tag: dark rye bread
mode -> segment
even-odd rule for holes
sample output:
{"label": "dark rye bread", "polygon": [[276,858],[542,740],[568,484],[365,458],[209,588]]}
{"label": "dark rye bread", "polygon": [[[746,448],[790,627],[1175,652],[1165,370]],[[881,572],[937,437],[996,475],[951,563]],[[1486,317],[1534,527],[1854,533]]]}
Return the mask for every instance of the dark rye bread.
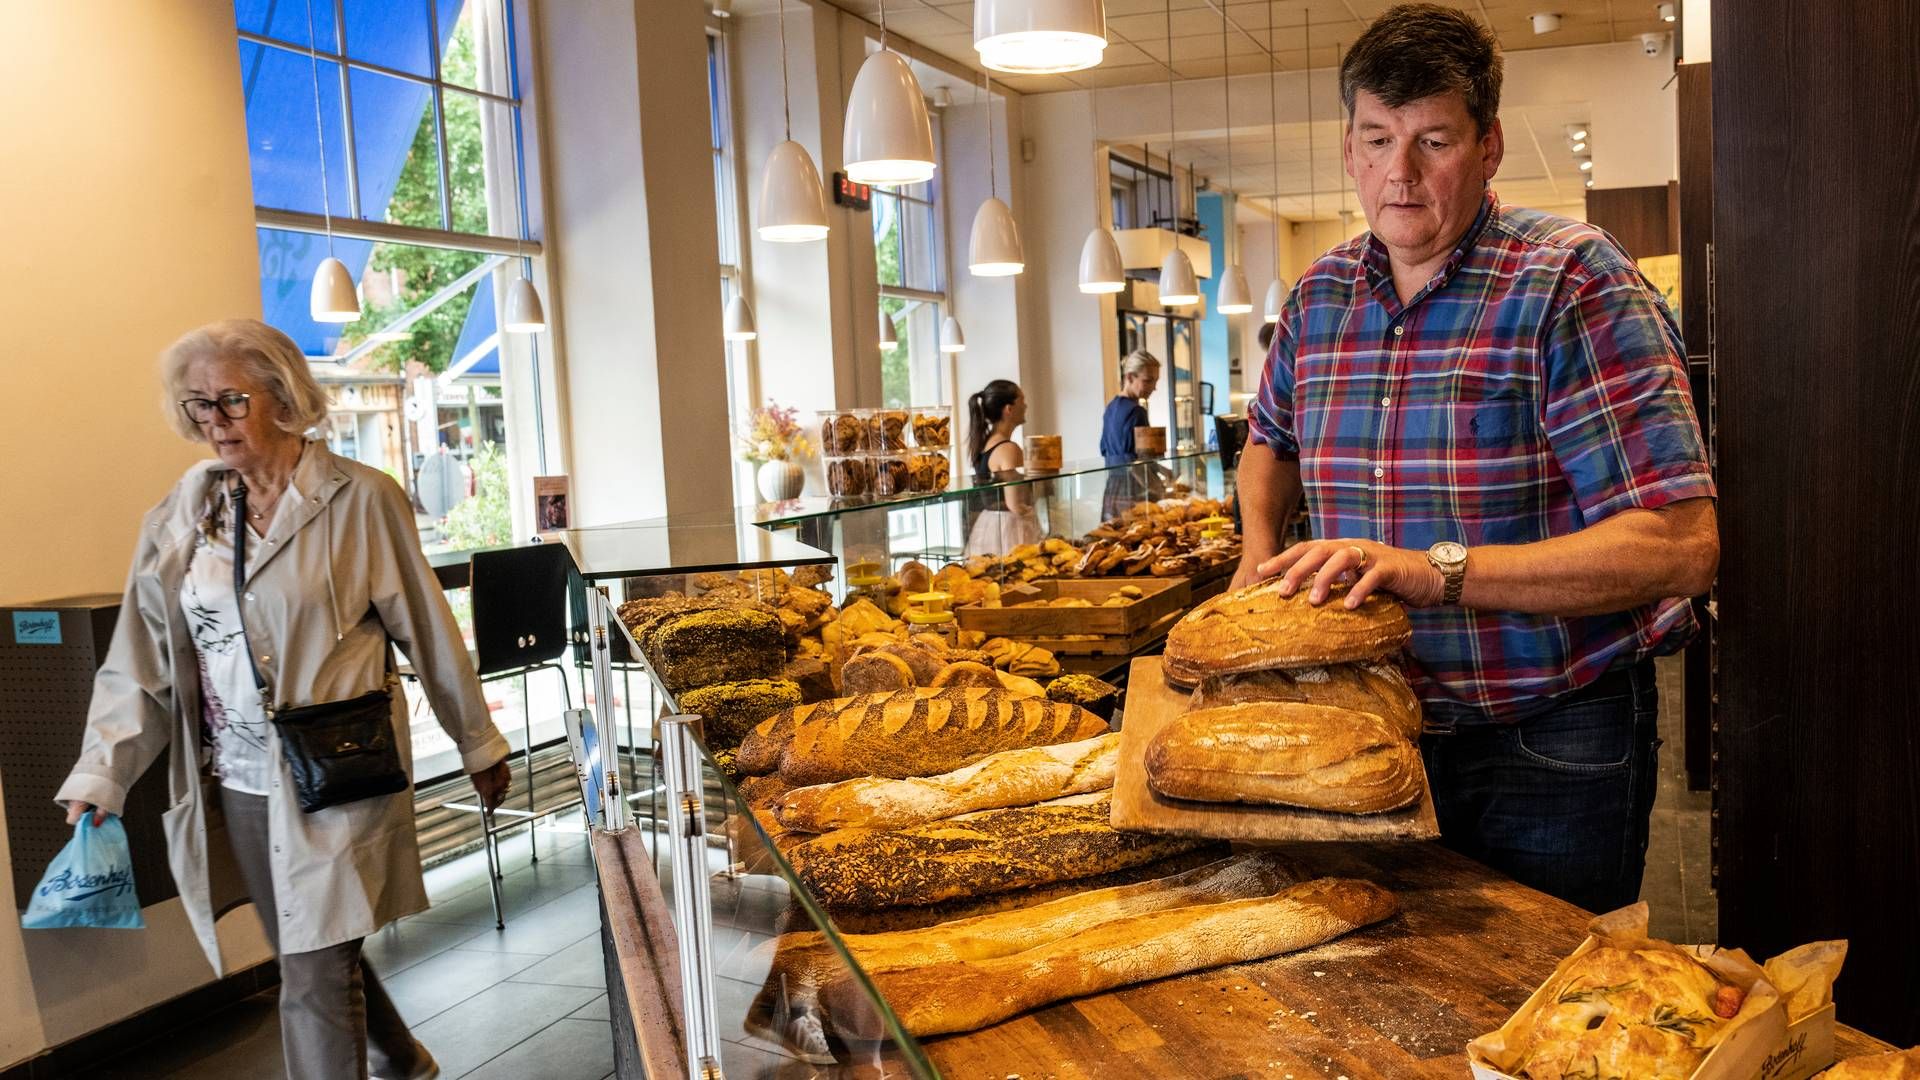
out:
{"label": "dark rye bread", "polygon": [[1106,733],[1108,724],[1077,706],[990,687],[907,688],[909,689],[834,699],[783,711],[762,722],[742,741],[738,763],[743,775],[777,774],[787,785],[800,786],[871,776],[896,779],[945,773],[1002,750],[1077,741]]}
{"label": "dark rye bread", "polygon": [[961,898],[1003,893],[1098,875],[1145,864],[1208,844],[1205,840],[1116,831],[1110,824],[1111,792],[1097,792],[1020,807],[981,811],[893,832],[844,828],[788,850],[789,863],[811,891],[829,906],[866,909],[937,904]]}
{"label": "dark rye bread", "polygon": [[726,681],[742,681],[776,676],[787,662],[785,634],[779,619],[765,611],[746,608],[732,608],[721,610],[703,610],[670,616],[654,626],[642,644],[648,661],[669,691],[676,692]]}

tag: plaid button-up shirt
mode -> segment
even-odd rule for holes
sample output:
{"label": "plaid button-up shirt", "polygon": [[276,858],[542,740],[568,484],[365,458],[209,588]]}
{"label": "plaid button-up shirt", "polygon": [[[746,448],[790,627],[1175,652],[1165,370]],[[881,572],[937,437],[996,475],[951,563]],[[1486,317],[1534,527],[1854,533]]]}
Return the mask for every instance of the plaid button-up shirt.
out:
{"label": "plaid button-up shirt", "polygon": [[[1470,546],[1523,544],[1569,534],[1626,509],[1716,494],[1689,394],[1680,334],[1665,303],[1606,233],[1583,223],[1500,204],[1490,193],[1474,223],[1438,273],[1404,306],[1397,297],[1385,248],[1368,233],[1327,252],[1300,278],[1282,313],[1250,418],[1251,440],[1297,456],[1315,536],[1363,538],[1415,550],[1449,539]],[[1519,719],[1551,698],[1588,683],[1614,665],[1677,649],[1696,628],[1688,601],[1676,598],[1614,614],[1573,618],[1444,607],[1412,611],[1414,684],[1424,700],[1473,706],[1498,719]]]}

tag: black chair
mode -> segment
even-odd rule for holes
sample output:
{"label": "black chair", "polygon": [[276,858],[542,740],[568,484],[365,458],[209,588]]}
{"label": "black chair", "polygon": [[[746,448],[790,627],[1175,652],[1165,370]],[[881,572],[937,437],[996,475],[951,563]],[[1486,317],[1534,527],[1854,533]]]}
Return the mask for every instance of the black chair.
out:
{"label": "black chair", "polygon": [[[560,544],[538,544],[525,547],[475,552],[470,560],[471,606],[475,647],[471,654],[482,683],[518,678],[522,686],[526,809],[503,806],[489,812],[479,803],[445,803],[448,809],[482,813],[491,893],[498,928],[504,928],[499,882],[502,874],[498,849],[498,834],[524,821],[528,827],[531,862],[538,863],[535,821],[578,800],[577,795],[542,810],[536,807],[532,753],[531,704],[527,694],[527,675],[545,669],[557,673],[567,708],[572,709],[570,682],[564,666],[556,661],[567,652],[570,577],[575,571],[570,553]],[[500,815],[513,819],[504,827],[497,823]]]}

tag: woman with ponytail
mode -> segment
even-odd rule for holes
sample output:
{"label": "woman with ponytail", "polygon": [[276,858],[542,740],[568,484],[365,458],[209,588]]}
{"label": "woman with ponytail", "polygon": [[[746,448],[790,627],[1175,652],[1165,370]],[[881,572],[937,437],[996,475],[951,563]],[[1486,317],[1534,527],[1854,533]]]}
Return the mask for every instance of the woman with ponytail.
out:
{"label": "woman with ponytail", "polygon": [[[1024,453],[1012,434],[1025,420],[1027,405],[1021,388],[1010,380],[996,379],[968,398],[968,448],[976,486],[1023,477]],[[997,491],[985,493],[978,502],[979,512],[969,532],[965,554],[1001,555],[1021,544],[1038,542],[1043,536],[1030,494],[1023,485],[1009,485]]]}

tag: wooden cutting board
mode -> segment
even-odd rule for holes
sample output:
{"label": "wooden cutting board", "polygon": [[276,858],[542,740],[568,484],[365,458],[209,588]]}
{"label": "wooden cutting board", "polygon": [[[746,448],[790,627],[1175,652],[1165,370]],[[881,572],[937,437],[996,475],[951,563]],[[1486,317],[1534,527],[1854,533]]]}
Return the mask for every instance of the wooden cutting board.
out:
{"label": "wooden cutting board", "polygon": [[1283,807],[1198,802],[1168,798],[1153,791],[1147,782],[1144,760],[1146,746],[1156,733],[1188,709],[1190,694],[1167,685],[1162,672],[1162,657],[1154,656],[1133,659],[1129,674],[1112,802],[1111,823],[1115,829],[1245,841],[1321,841],[1422,840],[1438,838],[1439,828],[1423,768],[1421,799],[1409,808],[1384,814],[1352,815]]}

